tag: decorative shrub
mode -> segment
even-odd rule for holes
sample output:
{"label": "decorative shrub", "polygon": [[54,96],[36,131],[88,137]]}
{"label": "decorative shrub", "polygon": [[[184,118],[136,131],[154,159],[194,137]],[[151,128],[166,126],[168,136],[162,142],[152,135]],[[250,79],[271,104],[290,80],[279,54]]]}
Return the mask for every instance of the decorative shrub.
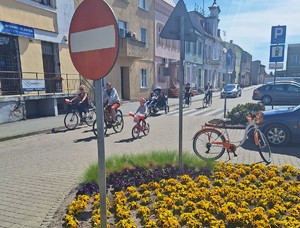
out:
{"label": "decorative shrub", "polygon": [[233,108],[232,109],[231,111],[227,113],[227,117],[231,119],[232,120],[232,124],[238,124],[245,125],[247,122],[246,115],[251,112],[253,111],[255,112],[259,111],[263,111],[265,110],[265,106],[263,104],[259,103],[247,103],[245,104],[240,104]]}

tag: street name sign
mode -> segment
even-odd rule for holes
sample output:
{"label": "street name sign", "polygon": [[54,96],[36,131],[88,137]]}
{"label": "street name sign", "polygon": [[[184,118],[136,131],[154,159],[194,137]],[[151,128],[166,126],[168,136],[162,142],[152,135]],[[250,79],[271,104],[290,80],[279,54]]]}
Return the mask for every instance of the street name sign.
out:
{"label": "street name sign", "polygon": [[69,31],[69,50],[72,62],[76,69],[83,77],[94,80],[100,79],[109,73],[113,67],[117,58],[119,49],[119,38],[117,21],[111,8],[104,0],[84,0],[77,8],[72,18]]}

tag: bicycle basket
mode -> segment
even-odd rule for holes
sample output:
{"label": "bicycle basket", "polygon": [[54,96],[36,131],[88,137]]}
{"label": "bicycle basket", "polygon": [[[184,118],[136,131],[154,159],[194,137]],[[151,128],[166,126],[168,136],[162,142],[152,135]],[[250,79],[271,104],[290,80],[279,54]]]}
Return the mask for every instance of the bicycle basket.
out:
{"label": "bicycle basket", "polygon": [[255,118],[255,123],[258,125],[262,125],[263,121],[263,113],[264,112],[260,111],[256,113]]}
{"label": "bicycle basket", "polygon": [[68,105],[72,104],[71,100],[67,99],[65,99],[65,103]]}

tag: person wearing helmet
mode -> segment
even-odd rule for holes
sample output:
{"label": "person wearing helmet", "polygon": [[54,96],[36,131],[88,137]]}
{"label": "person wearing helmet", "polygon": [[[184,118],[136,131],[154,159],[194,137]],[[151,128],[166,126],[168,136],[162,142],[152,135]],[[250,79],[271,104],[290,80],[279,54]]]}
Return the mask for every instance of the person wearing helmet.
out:
{"label": "person wearing helmet", "polygon": [[138,120],[138,116],[145,116],[146,118],[147,114],[146,98],[145,100],[145,98],[141,98],[140,101],[140,105],[136,111],[135,113],[135,117],[134,121],[137,122]]}

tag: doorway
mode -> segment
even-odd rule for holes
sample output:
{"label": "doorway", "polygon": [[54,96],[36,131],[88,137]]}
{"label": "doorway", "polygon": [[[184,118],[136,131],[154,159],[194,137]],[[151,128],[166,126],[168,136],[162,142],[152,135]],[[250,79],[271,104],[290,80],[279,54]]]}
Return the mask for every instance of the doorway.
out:
{"label": "doorway", "polygon": [[49,93],[62,92],[62,83],[60,79],[60,68],[58,58],[59,60],[58,53],[58,48],[57,44],[42,41],[42,53],[43,65],[44,75],[45,81],[46,93]]}
{"label": "doorway", "polygon": [[130,88],[129,71],[129,67],[122,67],[120,68],[121,74],[121,99],[124,100],[130,100]]}

